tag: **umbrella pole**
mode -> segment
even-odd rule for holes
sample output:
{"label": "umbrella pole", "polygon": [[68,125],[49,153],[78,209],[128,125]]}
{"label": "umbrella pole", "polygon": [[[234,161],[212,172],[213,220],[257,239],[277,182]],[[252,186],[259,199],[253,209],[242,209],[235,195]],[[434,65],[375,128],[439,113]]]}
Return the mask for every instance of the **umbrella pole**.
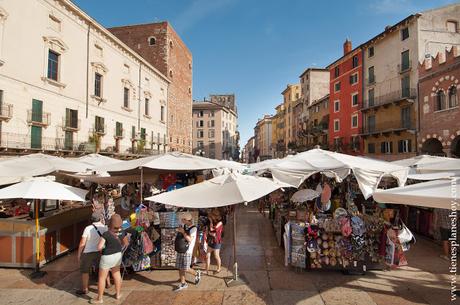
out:
{"label": "umbrella pole", "polygon": [[143,178],[143,167],[140,167],[141,173],[140,178],[141,182],[140,189],[140,194],[141,204],[143,201],[143,183],[144,185]]}
{"label": "umbrella pole", "polygon": [[31,278],[39,278],[43,277],[46,273],[45,271],[40,271],[40,249],[39,226],[39,201],[40,200],[36,199],[34,200],[35,228],[35,271],[31,274]]}
{"label": "umbrella pole", "polygon": [[235,208],[233,212],[233,261],[233,276],[229,278],[228,277],[225,281],[228,287],[238,286],[241,285],[245,285],[248,283],[244,276],[239,275],[238,272],[238,266],[236,252],[237,254],[236,243],[236,236],[237,232],[236,227],[236,219],[237,207],[239,206],[235,206]]}

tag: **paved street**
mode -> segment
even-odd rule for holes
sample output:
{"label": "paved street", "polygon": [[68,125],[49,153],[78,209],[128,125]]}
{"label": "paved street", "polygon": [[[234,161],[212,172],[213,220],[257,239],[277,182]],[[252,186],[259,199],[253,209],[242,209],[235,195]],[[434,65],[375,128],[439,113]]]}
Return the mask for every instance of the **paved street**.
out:
{"label": "paved street", "polygon": [[[143,272],[126,276],[123,286],[123,298],[119,303],[113,298],[114,288],[108,290],[104,299],[104,304],[147,304],[168,305],[191,304],[229,304],[318,305],[361,304],[365,305],[434,304],[444,305],[450,303],[446,271],[449,264],[438,257],[438,246],[420,238],[408,254],[409,266],[398,270],[388,271],[369,272],[364,276],[346,276],[338,272],[324,271],[305,272],[284,267],[283,251],[277,246],[270,222],[254,209],[246,207],[239,210],[238,227],[238,257],[241,273],[249,280],[249,285],[227,288],[222,278],[231,275],[226,267],[218,276],[204,276],[201,284],[197,287],[190,285],[188,290],[177,293],[171,291],[177,280],[177,271],[159,271]],[[94,297],[96,290],[95,282],[91,286],[91,292],[87,298],[77,297],[73,292],[78,288],[79,276],[74,253],[59,259],[43,268],[48,272],[47,276],[37,282],[27,278],[31,270],[0,269],[0,304],[87,304],[90,297]],[[228,267],[231,261],[231,225],[228,225],[225,237],[226,245],[223,255],[223,260]]]}

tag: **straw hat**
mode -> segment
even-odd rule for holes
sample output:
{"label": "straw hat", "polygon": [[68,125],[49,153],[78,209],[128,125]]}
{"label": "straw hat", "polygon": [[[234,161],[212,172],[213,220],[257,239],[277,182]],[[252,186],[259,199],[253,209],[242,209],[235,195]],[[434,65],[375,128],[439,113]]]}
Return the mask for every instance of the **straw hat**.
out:
{"label": "straw hat", "polygon": [[193,218],[190,212],[184,212],[182,215],[181,219],[187,220],[188,221],[192,221]]}

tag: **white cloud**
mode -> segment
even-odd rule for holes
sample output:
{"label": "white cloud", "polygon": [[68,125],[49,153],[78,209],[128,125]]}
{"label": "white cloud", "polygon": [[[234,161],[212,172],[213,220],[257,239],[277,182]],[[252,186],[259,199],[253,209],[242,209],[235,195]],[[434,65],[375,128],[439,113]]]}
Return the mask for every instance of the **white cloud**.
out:
{"label": "white cloud", "polygon": [[188,6],[180,13],[176,16],[174,24],[175,28],[180,32],[186,31],[210,15],[216,13],[230,5],[236,2],[238,0],[192,0]]}

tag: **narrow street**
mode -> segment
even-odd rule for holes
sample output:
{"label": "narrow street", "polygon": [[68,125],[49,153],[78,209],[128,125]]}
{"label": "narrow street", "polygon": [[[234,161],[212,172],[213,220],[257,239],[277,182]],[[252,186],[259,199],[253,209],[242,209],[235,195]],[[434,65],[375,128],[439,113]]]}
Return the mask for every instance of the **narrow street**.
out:
{"label": "narrow street", "polygon": [[[237,255],[240,271],[248,280],[249,285],[227,288],[223,278],[232,275],[226,267],[218,276],[203,276],[201,284],[197,287],[191,284],[187,290],[177,293],[172,292],[172,288],[177,282],[177,270],[157,270],[126,275],[123,284],[123,297],[120,303],[113,298],[114,288],[108,289],[104,299],[105,304],[139,305],[144,304],[170,305],[189,304],[231,304],[316,305],[357,304],[361,305],[410,304],[448,304],[449,295],[447,277],[448,263],[439,259],[437,246],[431,242],[420,238],[408,254],[409,266],[394,271],[372,271],[363,276],[347,276],[335,271],[302,271],[284,267],[284,251],[277,246],[270,221],[262,217],[255,208],[241,206],[238,213],[237,224]],[[30,270],[0,269],[0,294],[1,304],[87,304],[90,297],[94,297],[97,289],[94,281],[91,286],[89,295],[85,298],[77,297],[74,292],[79,286],[79,275],[74,252],[51,263],[44,268],[48,273],[43,279],[36,281],[29,279]],[[226,226],[225,239],[225,246],[222,257],[225,267],[231,266],[232,254],[231,242],[232,236],[232,223]]]}

